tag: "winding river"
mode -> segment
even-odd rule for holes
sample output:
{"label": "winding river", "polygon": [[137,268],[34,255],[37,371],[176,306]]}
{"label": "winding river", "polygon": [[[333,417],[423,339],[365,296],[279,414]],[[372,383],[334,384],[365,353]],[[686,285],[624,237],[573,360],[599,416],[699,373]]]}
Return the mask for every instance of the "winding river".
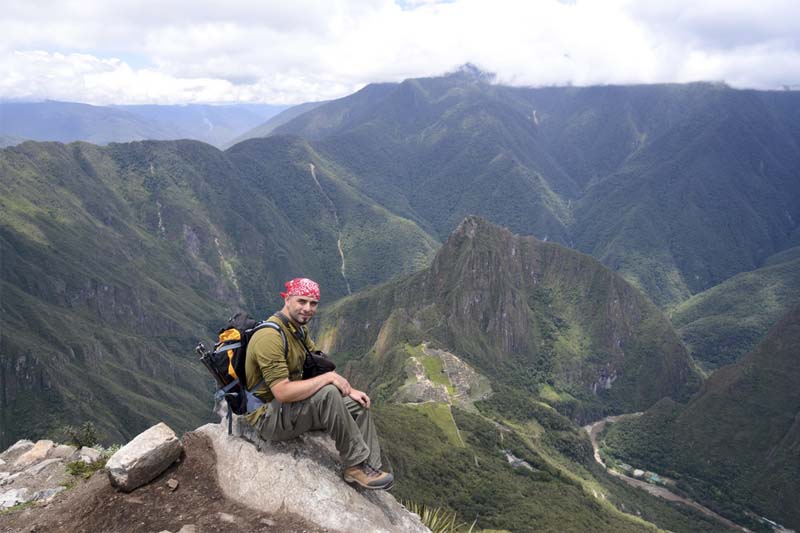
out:
{"label": "winding river", "polygon": [[737,529],[741,531],[751,531],[734,523],[702,505],[694,501],[678,495],[664,487],[651,484],[641,480],[627,476],[615,470],[608,467],[603,461],[599,452],[598,436],[602,431],[608,422],[615,422],[622,418],[630,416],[636,416],[642,413],[633,413],[607,417],[583,428],[588,432],[593,448],[595,461],[605,468],[609,474],[618,478],[630,485],[643,490],[653,495],[670,501],[674,501],[682,503],[722,523],[731,528]]}

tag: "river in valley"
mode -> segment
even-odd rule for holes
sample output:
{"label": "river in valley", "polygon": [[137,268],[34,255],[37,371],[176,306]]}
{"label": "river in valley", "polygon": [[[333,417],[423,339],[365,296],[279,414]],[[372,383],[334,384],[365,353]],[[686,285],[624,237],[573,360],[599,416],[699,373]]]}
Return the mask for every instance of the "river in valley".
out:
{"label": "river in valley", "polygon": [[730,527],[743,531],[751,531],[734,523],[695,501],[676,494],[665,487],[649,483],[640,479],[628,476],[614,469],[608,467],[601,458],[599,450],[598,437],[608,422],[614,422],[624,417],[636,416],[642,413],[634,413],[607,417],[583,428],[588,432],[593,448],[595,461],[605,468],[609,474],[618,478],[630,485],[638,488],[658,497],[668,500],[682,503]]}

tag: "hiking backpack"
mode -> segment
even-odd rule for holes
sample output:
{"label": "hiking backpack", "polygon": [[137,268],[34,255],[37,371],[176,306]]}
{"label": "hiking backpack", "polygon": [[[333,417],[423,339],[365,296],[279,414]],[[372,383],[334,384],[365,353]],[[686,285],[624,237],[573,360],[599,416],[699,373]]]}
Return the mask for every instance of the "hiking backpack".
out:
{"label": "hiking backpack", "polygon": [[[245,370],[246,353],[248,344],[255,332],[266,327],[277,330],[280,334],[283,341],[285,357],[288,351],[287,339],[281,327],[274,322],[268,321],[257,322],[246,313],[238,312],[229,319],[227,325],[218,331],[218,340],[214,345],[213,351],[208,351],[202,342],[198,343],[196,349],[201,361],[215,379],[217,386],[215,397],[220,402],[223,398],[227,402],[228,433],[232,433],[232,414],[245,415],[257,409],[265,403],[247,389],[247,382]],[[263,378],[252,388],[255,389],[264,383]]]}

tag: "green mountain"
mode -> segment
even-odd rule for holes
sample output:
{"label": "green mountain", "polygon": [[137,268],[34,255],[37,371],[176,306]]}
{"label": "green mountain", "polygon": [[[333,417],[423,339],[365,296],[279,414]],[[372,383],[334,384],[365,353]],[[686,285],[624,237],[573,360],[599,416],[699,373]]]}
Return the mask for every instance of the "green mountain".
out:
{"label": "green mountain", "polygon": [[[235,307],[265,316],[281,304],[277,293],[285,280],[303,274],[322,282],[325,298],[332,300],[374,282],[415,270],[427,263],[438,245],[412,222],[393,214],[353,190],[336,174],[337,168],[317,156],[303,140],[276,138],[247,142],[226,153],[196,141],[113,144],[104,148],[87,144],[27,143],[0,151],[0,308],[0,444],[7,445],[18,438],[42,436],[67,422],[96,421],[108,440],[119,441],[131,437],[159,418],[181,429],[193,428],[210,415],[210,383],[191,351],[197,339],[208,339]],[[395,236],[391,246],[386,241],[386,234]]]}
{"label": "green mountain", "polygon": [[735,90],[716,84],[567,88],[514,88],[487,83],[486,76],[468,68],[448,76],[407,80],[398,84],[373,84],[350,96],[321,105],[273,130],[309,138],[316,150],[352,171],[354,186],[387,207],[432,228],[440,240],[465,216],[475,213],[516,232],[562,243],[589,253],[636,284],[662,306],[671,306],[740,272],[758,269],[766,257],[797,244],[800,190],[796,175],[800,162],[800,94]]}
{"label": "green mountain", "polygon": [[[435,241],[442,241],[466,215],[476,214],[517,232],[564,244],[594,256],[646,292],[658,305],[669,308],[737,274],[760,268],[770,256],[800,243],[800,183],[795,179],[800,162],[800,93],[734,90],[719,84],[538,88],[508,87],[491,83],[491,77],[469,66],[449,75],[370,85],[342,99],[293,107],[263,123],[263,118],[244,128],[245,116],[255,118],[253,109],[234,106],[127,106],[108,108],[55,103],[2,105],[3,123],[22,126],[6,133],[25,138],[105,142],[124,139],[192,137],[219,144],[218,132],[232,133],[226,140],[265,135],[291,135],[303,137],[318,156],[337,168],[345,184],[395,215],[413,221]],[[29,114],[12,121],[14,106],[37,105],[42,119],[31,120]],[[27,124],[40,128],[36,132],[22,131]]]}
{"label": "green mountain", "polygon": [[[614,496],[608,491],[620,489],[596,468],[586,433],[574,423],[612,413],[647,408],[665,395],[681,400],[694,391],[700,382],[686,352],[662,312],[639,291],[589,256],[530,237],[520,237],[478,218],[465,218],[437,254],[429,269],[358,293],[322,310],[317,337],[356,382],[374,392],[388,460],[404,482],[398,489],[400,496],[452,508],[466,521],[480,515],[480,526],[520,531],[642,528],[599,501],[621,503],[631,496]],[[670,513],[670,528],[684,529]]]}
{"label": "green mountain", "polygon": [[252,104],[218,105],[145,105],[97,106],[68,102],[45,101],[41,102],[0,102],[0,134],[12,138],[64,142],[83,141],[99,144],[145,140],[194,139],[220,146],[283,110],[286,106],[276,106]]}
{"label": "green mountain", "polygon": [[381,368],[397,358],[405,359],[405,345],[426,343],[458,353],[482,373],[497,380],[497,385],[519,389],[519,398],[536,397],[579,423],[609,414],[645,409],[666,395],[677,400],[687,399],[699,384],[699,377],[686,351],[665,316],[640,291],[590,257],[555,244],[519,236],[476,217],[468,217],[459,225],[427,269],[409,277],[348,298],[325,313],[319,339],[334,352],[346,356],[376,354],[375,385],[391,386]]}
{"label": "green mountain", "polygon": [[735,361],[744,354],[754,349],[768,331],[786,312],[800,304],[800,247],[795,247],[768,258],[764,267],[737,275],[714,287],[696,295],[679,305],[670,315],[673,323],[695,360],[708,370],[712,370]]}
{"label": "green mountain", "polygon": [[800,508],[797,504],[797,495],[800,491],[800,391],[797,385],[800,380],[800,308],[795,308],[784,315],[755,349],[735,363],[721,368],[706,381],[699,393],[684,407],[665,399],[640,417],[614,424],[605,439],[612,453],[635,465],[643,465],[678,479],[684,489],[733,516],[743,516],[750,510],[794,529],[800,527]]}

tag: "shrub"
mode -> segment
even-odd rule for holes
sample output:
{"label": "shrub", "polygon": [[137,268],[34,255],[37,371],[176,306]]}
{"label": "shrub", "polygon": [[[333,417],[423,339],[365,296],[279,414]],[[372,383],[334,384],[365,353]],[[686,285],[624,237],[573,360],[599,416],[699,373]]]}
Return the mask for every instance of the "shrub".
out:
{"label": "shrub", "polygon": [[87,421],[79,427],[68,425],[63,427],[62,431],[65,435],[67,439],[67,443],[80,449],[82,447],[94,447],[99,441],[94,423]]}

